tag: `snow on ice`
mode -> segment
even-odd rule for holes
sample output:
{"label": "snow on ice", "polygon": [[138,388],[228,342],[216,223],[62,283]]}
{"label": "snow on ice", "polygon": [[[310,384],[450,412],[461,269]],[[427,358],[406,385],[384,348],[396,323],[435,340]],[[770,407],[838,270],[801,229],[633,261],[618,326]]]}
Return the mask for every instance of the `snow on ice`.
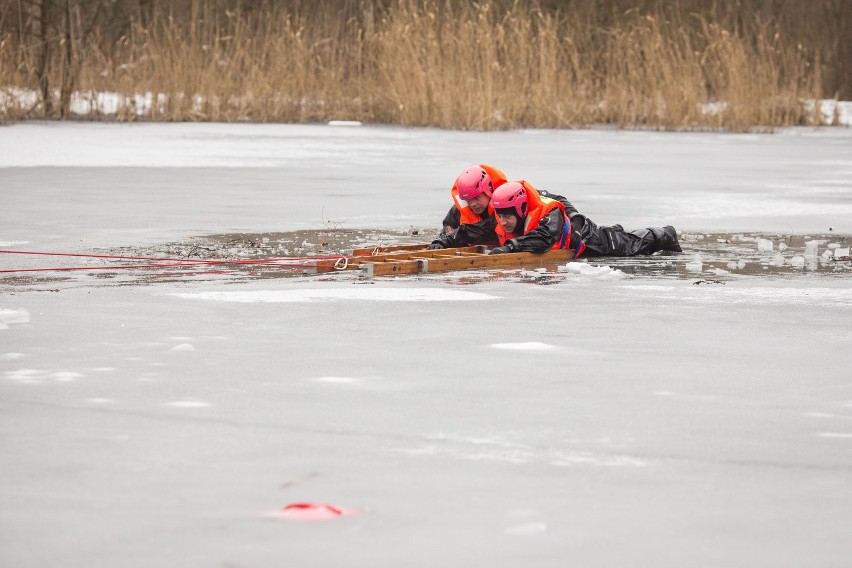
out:
{"label": "snow on ice", "polygon": [[388,302],[451,302],[493,300],[494,296],[486,294],[460,290],[450,290],[438,288],[398,288],[370,287],[362,288],[304,289],[273,291],[267,290],[247,292],[216,292],[176,293],[172,295],[183,298],[231,302],[242,302],[299,303],[346,300],[354,300]]}
{"label": "snow on ice", "polygon": [[[447,132],[434,129],[292,125],[26,123],[0,128],[0,186],[4,213],[0,242],[33,250],[82,252],[190,239],[198,235],[325,229],[437,227],[448,208],[451,180],[470,164],[488,162],[568,199],[597,222],[634,228],[668,224],[732,250],[725,275],[693,249],[676,258],[696,272],[637,276],[617,262],[573,262],[542,278],[494,277],[488,271],[360,281],[332,277],[130,280],[97,276],[7,279],[2,282],[0,393],[4,459],[0,474],[0,540],[5,564],[19,566],[127,567],[244,565],[461,566],[471,562],[501,568],[524,563],[556,568],[569,557],[579,565],[719,566],[846,565],[852,512],[850,483],[852,292],[848,271],[759,273],[779,258],[800,268],[847,257],[852,221],[852,137],[850,129],[782,129],[776,134],[627,132],[605,129],[564,131]],[[260,516],[283,505],[349,504],[361,513],[326,523],[296,524]],[[800,237],[823,242],[804,257]],[[773,236],[770,249],[749,234]],[[695,286],[709,273],[724,281]],[[716,243],[725,231],[743,238]],[[666,264],[657,256],[635,262]]]}

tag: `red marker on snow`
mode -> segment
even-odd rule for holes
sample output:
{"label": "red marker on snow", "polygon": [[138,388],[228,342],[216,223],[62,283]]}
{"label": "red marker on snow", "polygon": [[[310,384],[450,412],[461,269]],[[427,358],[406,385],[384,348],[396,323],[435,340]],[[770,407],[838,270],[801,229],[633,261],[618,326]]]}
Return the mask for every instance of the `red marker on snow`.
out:
{"label": "red marker on snow", "polygon": [[354,515],[358,511],[321,503],[294,503],[284,506],[281,510],[268,513],[267,516],[284,519],[298,521],[306,521],[327,520],[343,516]]}

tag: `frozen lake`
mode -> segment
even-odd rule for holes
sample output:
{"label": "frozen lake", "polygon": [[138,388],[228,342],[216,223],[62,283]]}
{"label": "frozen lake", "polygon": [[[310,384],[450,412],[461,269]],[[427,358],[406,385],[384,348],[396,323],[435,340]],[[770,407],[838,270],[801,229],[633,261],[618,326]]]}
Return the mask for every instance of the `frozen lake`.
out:
{"label": "frozen lake", "polygon": [[[472,273],[364,280],[351,275],[276,277],[272,274],[82,272],[0,273],[0,563],[20,567],[413,566],[849,566],[852,514],[852,265],[831,256],[852,241],[852,129],[791,129],[763,135],[627,132],[606,130],[469,133],[403,128],[208,124],[133,125],[29,123],[0,128],[0,249],[76,253],[130,250],[172,255],[230,234],[252,233],[282,248],[307,231],[413,241],[436,230],[449,205],[449,186],[463,168],[482,161],[570,199],[596,222],[632,228],[673,223],[683,234],[684,254],[567,265],[546,272]],[[2,253],[0,270],[104,264],[105,260]],[[279,511],[297,503],[327,504],[348,514],[304,522]]]}

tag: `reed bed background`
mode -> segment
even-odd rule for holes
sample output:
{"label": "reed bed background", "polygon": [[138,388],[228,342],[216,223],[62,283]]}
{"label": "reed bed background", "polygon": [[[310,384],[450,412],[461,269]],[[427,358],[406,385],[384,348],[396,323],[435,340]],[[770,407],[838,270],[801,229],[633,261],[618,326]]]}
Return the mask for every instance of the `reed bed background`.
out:
{"label": "reed bed background", "polygon": [[600,123],[659,129],[719,129],[742,131],[788,125],[824,123],[817,101],[824,98],[852,98],[850,41],[852,34],[852,0],[786,1],[782,0],[558,1],[337,0],[324,2],[208,0],[161,1],[153,0],[0,0],[0,121],[34,118],[172,121],[314,122],[341,120],[460,129],[571,128]]}

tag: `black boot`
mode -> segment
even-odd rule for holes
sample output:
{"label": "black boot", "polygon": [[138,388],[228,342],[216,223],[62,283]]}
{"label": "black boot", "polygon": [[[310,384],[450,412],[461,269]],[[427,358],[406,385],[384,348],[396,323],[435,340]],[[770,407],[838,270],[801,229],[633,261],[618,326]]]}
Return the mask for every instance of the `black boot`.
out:
{"label": "black boot", "polygon": [[653,233],[656,240],[655,247],[655,251],[682,252],[682,249],[679,244],[675,228],[671,226],[667,226],[660,228],[658,227],[648,228]]}

